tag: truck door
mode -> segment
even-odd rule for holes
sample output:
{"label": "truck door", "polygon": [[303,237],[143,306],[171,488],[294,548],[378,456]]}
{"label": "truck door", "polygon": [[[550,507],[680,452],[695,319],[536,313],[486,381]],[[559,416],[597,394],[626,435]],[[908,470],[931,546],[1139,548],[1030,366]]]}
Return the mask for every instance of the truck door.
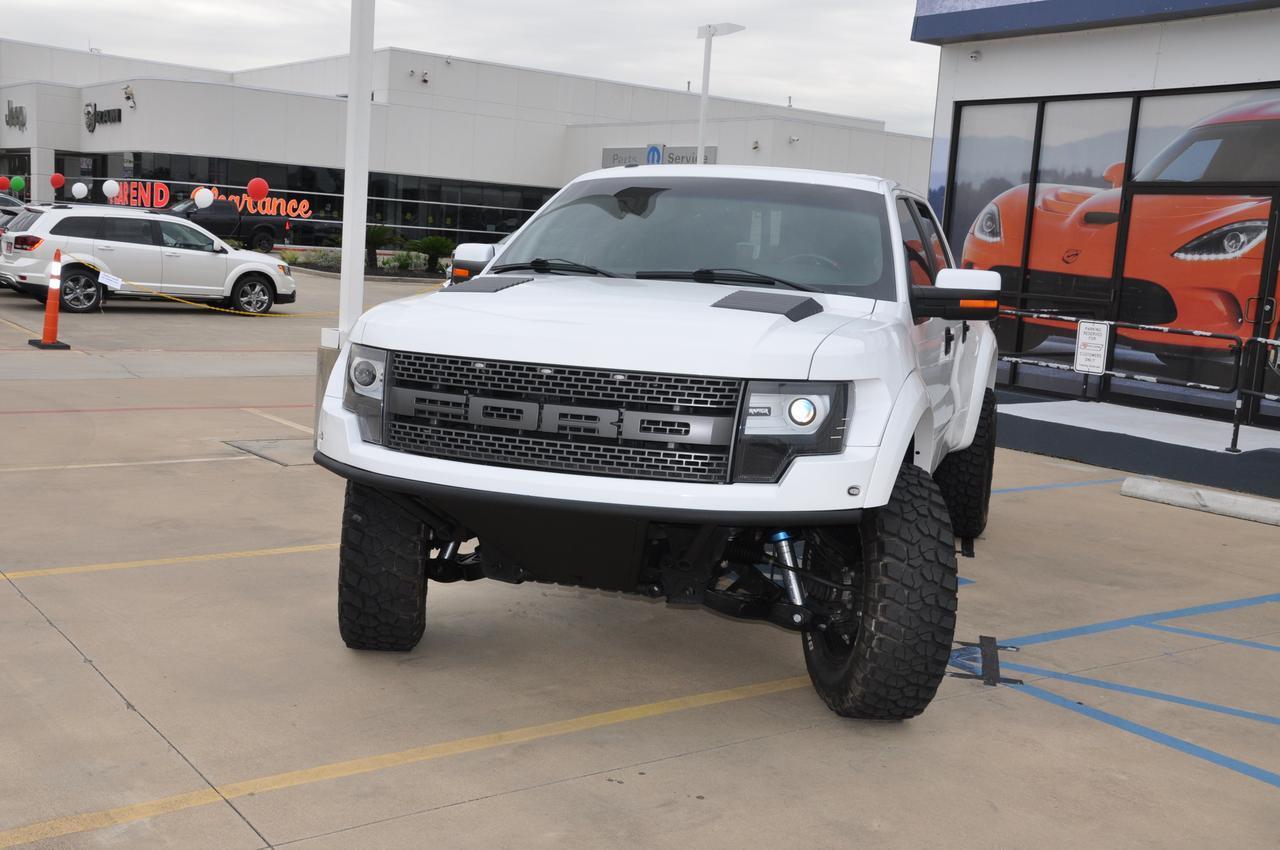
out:
{"label": "truck door", "polygon": [[202,210],[198,209],[188,216],[190,220],[220,237],[226,238],[235,236],[238,227],[240,216],[234,204],[230,201],[223,199],[216,199],[208,207]]}
{"label": "truck door", "polygon": [[[935,438],[943,432],[956,413],[955,366],[961,342],[961,323],[936,317],[917,321],[911,331],[918,364],[935,416]],[[935,224],[921,203],[909,197],[899,197],[896,206],[902,234],[902,246],[910,286],[932,286],[938,270],[949,266],[950,262]]]}

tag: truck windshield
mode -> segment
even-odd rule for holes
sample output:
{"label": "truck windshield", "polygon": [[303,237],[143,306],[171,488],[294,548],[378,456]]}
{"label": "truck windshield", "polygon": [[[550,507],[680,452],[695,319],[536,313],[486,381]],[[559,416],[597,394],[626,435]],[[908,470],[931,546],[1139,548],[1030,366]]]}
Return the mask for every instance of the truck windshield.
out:
{"label": "truck windshield", "polygon": [[[701,269],[729,268],[790,281],[826,292],[889,300],[895,299],[894,275],[885,200],[882,194],[855,189],[786,181],[672,176],[629,176],[624,174],[573,184],[514,237],[499,261],[504,265],[554,257],[603,269],[620,277],[658,270],[690,272]],[[736,285],[752,285],[748,280],[735,280]]]}

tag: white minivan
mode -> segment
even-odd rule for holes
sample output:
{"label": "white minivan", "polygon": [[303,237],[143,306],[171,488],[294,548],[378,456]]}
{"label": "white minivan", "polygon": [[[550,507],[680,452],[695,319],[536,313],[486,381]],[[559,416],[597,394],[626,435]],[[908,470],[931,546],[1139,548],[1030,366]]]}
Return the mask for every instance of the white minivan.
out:
{"label": "white minivan", "polygon": [[[233,248],[203,228],[181,218],[158,213],[91,205],[40,204],[27,206],[13,220],[0,238],[0,281],[43,302],[47,297],[50,268],[57,249],[62,250],[61,309],[71,312],[88,312],[100,309],[104,296],[145,297],[173,295],[188,299],[220,302],[241,313],[264,314],[275,304],[296,301],[296,285],[288,265],[260,253]],[[99,277],[102,272],[122,281],[108,287]]]}

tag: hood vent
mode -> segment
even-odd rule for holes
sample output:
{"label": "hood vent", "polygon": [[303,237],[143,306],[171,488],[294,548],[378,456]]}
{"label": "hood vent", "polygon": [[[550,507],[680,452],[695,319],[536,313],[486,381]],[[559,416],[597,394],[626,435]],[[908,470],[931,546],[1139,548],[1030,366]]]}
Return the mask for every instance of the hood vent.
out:
{"label": "hood vent", "polygon": [[485,275],[441,289],[440,293],[494,293],[531,281],[533,277],[502,275]]}
{"label": "hood vent", "polygon": [[794,323],[824,311],[822,305],[811,297],[758,291],[738,290],[714,303],[712,307],[782,315]]}

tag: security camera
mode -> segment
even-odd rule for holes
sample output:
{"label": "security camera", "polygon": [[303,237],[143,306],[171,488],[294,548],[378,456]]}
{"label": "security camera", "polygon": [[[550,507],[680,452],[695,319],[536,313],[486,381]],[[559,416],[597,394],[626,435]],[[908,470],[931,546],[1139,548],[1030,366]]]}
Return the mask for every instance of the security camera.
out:
{"label": "security camera", "polygon": [[429,84],[429,76],[427,71],[423,71],[421,75],[421,82],[424,84]]}
{"label": "security camera", "polygon": [[130,85],[125,85],[122,89],[125,100],[129,106],[130,109],[136,109],[136,100],[132,89]]}
{"label": "security camera", "polygon": [[975,50],[969,53],[969,57],[970,61],[976,62],[981,61],[983,55],[981,50]]}
{"label": "security camera", "polygon": [[790,136],[788,139],[789,144],[793,144],[800,142],[800,136]]}

